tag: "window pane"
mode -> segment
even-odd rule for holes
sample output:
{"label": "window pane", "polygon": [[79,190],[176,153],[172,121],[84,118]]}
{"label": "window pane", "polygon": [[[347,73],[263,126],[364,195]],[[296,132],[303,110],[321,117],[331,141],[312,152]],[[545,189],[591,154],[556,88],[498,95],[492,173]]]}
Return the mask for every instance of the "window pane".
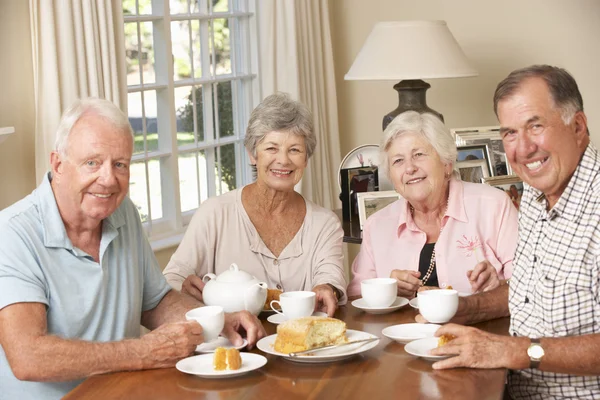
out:
{"label": "window pane", "polygon": [[213,0],[213,4],[212,9],[213,12],[225,12],[229,11],[229,7],[228,0]]}
{"label": "window pane", "polygon": [[[157,115],[156,96],[156,91],[143,91],[144,99],[144,109],[142,109],[142,93],[138,92],[128,93],[128,111],[129,121],[134,132],[134,154],[140,154],[146,151],[150,152],[158,149]],[[144,126],[146,129],[146,148],[144,146]],[[145,114],[145,120],[142,118]]]}
{"label": "window pane", "polygon": [[122,3],[123,14],[126,15],[132,15],[136,14],[136,1],[134,0],[123,0]]}
{"label": "window pane", "polygon": [[171,23],[171,30],[173,46],[172,48],[174,61],[174,79],[178,80],[192,77],[192,65],[190,49],[190,36],[189,38],[190,21],[175,21]]}
{"label": "window pane", "polygon": [[[200,203],[207,199],[208,190],[207,185],[207,174],[205,152],[200,150],[200,152],[190,153],[179,156],[180,186],[180,199],[182,212],[192,210],[198,207]],[[198,180],[200,184],[200,202],[198,199]]]}
{"label": "window pane", "polygon": [[236,165],[235,144],[231,143],[231,144],[224,145],[219,148],[220,158],[218,158],[221,168],[221,176],[220,195],[236,188],[237,188],[236,177]]}
{"label": "window pane", "polygon": [[200,26],[200,22],[196,20],[197,21],[191,21],[192,37],[192,58],[194,74],[194,78],[198,78],[202,77],[202,64],[201,60],[202,58],[201,54],[202,46],[201,33]]}
{"label": "window pane", "polygon": [[221,82],[216,84],[217,88],[218,108],[219,134],[221,138],[234,135],[233,118],[232,81],[228,81],[226,82]]}
{"label": "window pane", "polygon": [[148,203],[146,179],[145,161],[139,161],[135,162],[132,162],[130,168],[130,184],[129,195],[131,199],[140,213],[140,215],[143,223],[149,220],[148,212],[149,208]]}
{"label": "window pane", "polygon": [[152,14],[152,4],[151,0],[138,0],[138,4],[139,12],[140,15],[145,15]]}
{"label": "window pane", "polygon": [[183,14],[188,13],[188,6],[189,0],[170,0],[170,13],[173,14]]}
{"label": "window pane", "polygon": [[126,61],[127,73],[127,85],[139,85],[140,83],[139,58],[137,28],[138,23],[134,22],[126,23],[124,28],[125,36]]}
{"label": "window pane", "polygon": [[[231,56],[230,39],[229,20],[225,18],[218,18],[211,21],[211,25],[212,29],[211,34],[213,35],[214,43],[214,53],[210,51],[211,61],[211,73],[213,70],[216,75],[231,74]],[[209,47],[212,51],[212,40]]]}
{"label": "window pane", "polygon": [[156,158],[148,160],[148,166],[149,176],[148,183],[150,187],[150,200],[152,215],[152,219],[155,220],[162,218],[163,214],[162,207],[162,191],[161,182],[160,163],[161,165],[160,159]]}
{"label": "window pane", "polygon": [[205,94],[202,85],[196,87],[195,92],[196,121],[196,125],[197,129],[196,133],[197,141],[202,143],[205,139],[204,115],[204,111],[203,107]]}
{"label": "window pane", "polygon": [[175,101],[177,136],[178,147],[189,144],[194,143],[194,121],[193,110],[192,91],[191,87],[180,87],[175,89]]}
{"label": "window pane", "polygon": [[144,22],[140,23],[142,44],[142,51],[140,61],[142,66],[143,78],[143,83],[155,83],[155,61],[154,54],[153,31],[153,22]]}

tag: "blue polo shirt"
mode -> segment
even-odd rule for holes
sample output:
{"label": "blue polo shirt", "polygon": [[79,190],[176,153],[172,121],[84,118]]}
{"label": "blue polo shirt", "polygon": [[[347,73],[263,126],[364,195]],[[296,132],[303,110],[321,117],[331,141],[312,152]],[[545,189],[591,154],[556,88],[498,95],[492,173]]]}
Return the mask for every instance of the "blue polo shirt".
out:
{"label": "blue polo shirt", "polygon": [[[143,230],[138,212],[128,196],[113,214],[103,221],[99,264],[83,251],[75,247],[68,237],[47,175],[41,185],[27,197],[0,212],[0,309],[22,301],[46,304],[48,334],[67,338],[104,342],[139,337],[142,311],[153,309],[170,289],[163,276]],[[16,380],[0,345],[0,399],[59,399],[82,381],[74,381],[54,383],[26,382]]]}

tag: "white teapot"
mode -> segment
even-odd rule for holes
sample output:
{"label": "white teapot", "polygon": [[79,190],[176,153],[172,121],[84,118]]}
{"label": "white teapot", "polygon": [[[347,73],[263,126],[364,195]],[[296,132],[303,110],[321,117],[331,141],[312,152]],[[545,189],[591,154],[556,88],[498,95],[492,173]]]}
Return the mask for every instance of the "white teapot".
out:
{"label": "white teapot", "polygon": [[212,273],[207,273],[202,279],[206,284],[203,290],[203,300],[206,305],[214,305],[223,307],[225,312],[234,312],[246,310],[257,316],[263,310],[267,295],[267,283],[261,282],[255,277],[244,271],[240,270],[237,264],[233,263],[228,270],[223,272],[218,276]]}

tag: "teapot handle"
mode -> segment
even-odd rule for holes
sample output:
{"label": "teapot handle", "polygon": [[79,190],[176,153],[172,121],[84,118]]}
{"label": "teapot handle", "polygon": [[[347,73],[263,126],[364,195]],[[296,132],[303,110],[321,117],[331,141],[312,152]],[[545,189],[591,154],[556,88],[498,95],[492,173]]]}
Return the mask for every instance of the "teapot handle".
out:
{"label": "teapot handle", "polygon": [[[216,279],[216,275],[212,273],[207,273],[202,279],[202,281],[206,283],[209,280]],[[208,280],[206,279],[207,277],[208,279]]]}
{"label": "teapot handle", "polygon": [[232,271],[239,271],[239,267],[236,263],[232,263],[229,268]]}

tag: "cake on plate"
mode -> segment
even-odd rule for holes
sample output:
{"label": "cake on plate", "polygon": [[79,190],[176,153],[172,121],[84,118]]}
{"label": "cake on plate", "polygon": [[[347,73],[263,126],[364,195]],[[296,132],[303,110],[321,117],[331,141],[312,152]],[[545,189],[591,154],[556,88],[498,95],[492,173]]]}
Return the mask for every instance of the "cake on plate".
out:
{"label": "cake on plate", "polygon": [[346,334],[346,323],[338,319],[323,317],[304,317],[287,321],[277,326],[277,336],[274,345],[274,349],[281,353],[288,353],[309,350],[313,348],[344,343],[348,341]]}
{"label": "cake on plate", "polygon": [[224,370],[236,370],[240,369],[242,362],[240,354],[238,350],[234,348],[227,348],[219,347],[215,350],[214,357],[214,369],[219,371]]}

